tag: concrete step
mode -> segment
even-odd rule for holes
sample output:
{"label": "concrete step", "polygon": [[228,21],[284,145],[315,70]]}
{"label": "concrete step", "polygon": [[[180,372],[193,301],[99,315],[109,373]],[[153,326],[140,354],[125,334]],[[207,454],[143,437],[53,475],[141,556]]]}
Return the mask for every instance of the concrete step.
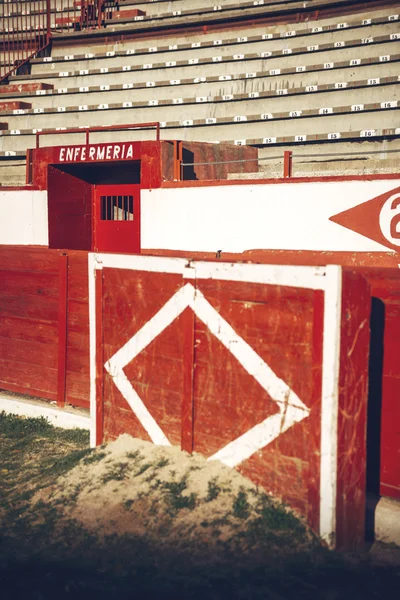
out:
{"label": "concrete step", "polygon": [[284,150],[291,150],[293,163],[298,165],[312,161],[329,164],[339,160],[353,161],[357,160],[369,160],[384,161],[392,159],[398,161],[400,157],[400,136],[395,139],[374,141],[374,138],[362,138],[358,142],[338,140],[331,144],[315,142],[311,145],[299,143],[295,145],[281,146],[277,147],[272,145],[260,147],[258,152],[259,158],[259,166],[260,170],[266,168],[277,159],[279,163],[282,163]]}
{"label": "concrete step", "polygon": [[198,48],[188,48],[172,50],[161,50],[156,45],[145,48],[139,49],[133,54],[127,54],[128,48],[113,56],[112,51],[108,51],[108,56],[103,53],[89,58],[71,53],[65,55],[66,60],[54,60],[32,61],[32,75],[49,73],[49,68],[62,72],[73,70],[111,68],[126,66],[134,66],[175,61],[187,61],[194,58],[209,59],[220,56],[226,59],[232,56],[267,53],[271,51],[271,56],[280,57],[283,61],[287,60],[287,54],[310,54],[308,48],[317,47],[314,53],[324,50],[323,46],[333,50],[336,41],[344,42],[348,46],[361,46],[358,58],[363,56],[363,46],[379,43],[382,43],[382,36],[386,36],[389,41],[390,35],[398,32],[398,22],[383,24],[366,27],[361,30],[346,29],[299,37],[278,38],[269,40],[259,40],[236,45],[229,44],[224,45],[222,39],[216,40],[220,45],[202,46]]}
{"label": "concrete step", "polygon": [[[389,174],[395,172],[398,167],[398,160],[400,155],[396,158],[378,160],[365,157],[361,157],[356,160],[342,160],[339,154],[336,155],[336,159],[332,156],[330,160],[325,157],[325,161],[316,159],[318,157],[300,158],[295,152],[292,161],[292,177],[334,176],[349,175]],[[248,173],[228,174],[228,179],[236,179],[255,180],[267,178],[281,178],[283,175],[283,154],[280,159],[276,158],[260,162],[260,170],[256,173]]]}
{"label": "concrete step", "polygon": [[0,160],[0,186],[18,186],[25,185],[26,179],[26,159],[22,157],[17,159],[10,160],[3,157]]}
{"label": "concrete step", "polygon": [[[374,119],[397,120],[396,111],[384,110],[396,108],[396,104],[384,104],[398,101],[400,86],[396,83],[389,85],[358,85],[354,81],[354,86],[336,90],[333,83],[329,90],[317,91],[312,87],[287,90],[260,92],[259,96],[251,97],[252,92],[243,95],[169,99],[140,102],[127,101],[117,104],[101,104],[97,106],[83,105],[72,107],[58,107],[52,112],[42,112],[26,111],[22,114],[3,113],[2,117],[8,121],[10,129],[15,130],[46,128],[104,125],[108,123],[119,124],[147,122],[157,120],[170,124],[172,122],[183,126],[216,124],[205,119],[224,119],[240,121],[234,117],[245,116],[260,120],[268,120],[276,118],[281,119],[287,118],[293,123],[293,117],[301,117],[309,110],[314,109],[313,115],[307,115],[317,128],[322,115],[326,121],[343,120],[343,112],[348,112],[350,121],[361,116],[365,106],[359,102],[363,96],[369,99],[367,104],[377,104],[377,109],[383,113],[365,117],[373,123]],[[202,123],[184,123],[187,121],[202,121]],[[278,126],[281,132],[284,121],[281,121]],[[344,108],[336,112],[341,114],[335,114],[336,107]],[[250,121],[244,127],[250,127]]]}
{"label": "concrete step", "polygon": [[[307,118],[298,120],[296,129],[291,128],[290,132],[276,128],[273,123],[264,122],[242,123],[235,123],[231,125],[212,125],[196,127],[187,127],[173,126],[161,129],[161,139],[180,139],[194,141],[218,142],[223,141],[240,145],[272,146],[271,147],[298,145],[306,143],[312,147],[315,142],[325,143],[332,146],[339,142],[345,141],[354,142],[357,149],[357,143],[365,139],[396,139],[400,137],[400,130],[395,119],[395,126],[389,127],[390,121],[380,119],[373,124],[367,115],[354,114],[354,121],[345,123],[351,130],[344,130],[341,118],[334,123],[330,120],[320,120]],[[36,135],[33,130],[20,130],[20,133],[8,132],[0,134],[0,151],[12,154],[17,151],[22,151],[36,146]],[[84,144],[84,127],[81,134],[67,134],[68,127],[60,127],[54,134],[48,135],[40,142],[42,146]],[[136,140],[155,139],[155,133],[154,128],[144,129],[129,131],[129,139]],[[100,134],[95,134],[92,143],[96,141],[117,141],[127,137],[116,132],[107,131]],[[286,126],[290,121],[284,121]],[[321,123],[326,123],[324,128]],[[388,112],[382,114],[388,116]],[[315,123],[319,123],[318,129]]]}
{"label": "concrete step", "polygon": [[[341,23],[346,23],[349,28],[357,28],[361,32],[354,37],[362,37],[362,29],[368,26],[362,22],[386,22],[393,17],[393,13],[399,12],[393,7],[387,7],[381,10],[370,10],[352,15],[334,17],[298,22],[289,18],[286,23],[261,25],[253,24],[249,27],[245,22],[241,23],[239,28],[234,29],[224,29],[220,31],[208,30],[204,27],[200,32],[192,31],[189,35],[185,32],[176,31],[168,37],[164,32],[152,31],[151,41],[146,41],[136,36],[124,36],[123,42],[110,36],[99,43],[93,36],[89,42],[85,40],[74,39],[73,51],[68,50],[68,41],[53,39],[52,56],[55,60],[71,54],[84,56],[86,53],[103,55],[106,51],[126,52],[127,49],[137,51],[151,47],[155,47],[167,49],[171,46],[182,46],[187,47],[193,43],[198,43],[202,45],[214,45],[215,41],[222,40],[224,45],[230,43],[236,45],[245,46],[253,41],[255,36],[269,33],[275,39],[282,37],[291,37],[293,31],[298,38],[303,35],[310,35],[315,27],[334,29],[341,28]],[[247,37],[247,42],[243,40]]]}
{"label": "concrete step", "polygon": [[232,94],[242,94],[267,91],[274,89],[286,89],[329,84],[334,78],[343,82],[352,82],[353,80],[372,79],[381,77],[384,69],[385,76],[394,76],[398,74],[400,54],[390,56],[390,61],[383,66],[378,57],[374,58],[375,63],[367,63],[354,66],[345,65],[339,69],[324,69],[324,64],[312,65],[313,70],[296,73],[294,66],[283,69],[279,75],[271,75],[267,72],[255,72],[252,78],[249,73],[241,73],[237,75],[214,76],[177,80],[171,79],[155,81],[149,87],[148,82],[138,83],[105,85],[99,86],[68,87],[65,93],[54,92],[50,91],[44,95],[24,95],[24,99],[32,102],[34,108],[56,108],[60,106],[69,106],[109,104],[127,101],[148,101],[157,98],[164,100],[180,97],[184,98],[195,97],[220,96]]}
{"label": "concrete step", "polygon": [[284,69],[290,67],[298,67],[306,70],[310,65],[325,64],[335,66],[336,62],[348,61],[357,65],[358,61],[382,56],[384,61],[398,50],[399,45],[397,40],[388,40],[378,46],[370,44],[353,48],[330,48],[323,52],[307,52],[295,57],[280,56],[265,58],[255,55],[239,55],[227,57],[221,57],[221,60],[199,59],[199,63],[193,63],[175,64],[176,60],[163,63],[146,63],[146,67],[132,64],[123,65],[119,67],[95,69],[83,69],[76,71],[71,63],[72,69],[67,71],[51,70],[52,65],[48,66],[49,72],[38,75],[27,75],[13,76],[9,79],[11,83],[27,83],[37,80],[53,84],[56,89],[65,89],[69,87],[82,87],[108,85],[119,85],[132,82],[139,83],[153,82],[161,80],[179,80],[187,78],[193,78],[219,76],[235,76],[245,73],[269,72],[273,69]]}

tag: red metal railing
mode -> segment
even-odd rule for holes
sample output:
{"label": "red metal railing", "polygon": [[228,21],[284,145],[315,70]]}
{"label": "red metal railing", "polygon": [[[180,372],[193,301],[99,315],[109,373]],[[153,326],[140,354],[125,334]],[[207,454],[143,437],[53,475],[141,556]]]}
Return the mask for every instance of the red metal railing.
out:
{"label": "red metal railing", "polygon": [[3,0],[0,5],[0,81],[5,79],[14,72],[23,69],[30,59],[46,48],[49,44],[52,34],[60,33],[70,30],[96,29],[101,27],[106,19],[111,18],[113,11],[118,9],[118,3],[113,0]]}
{"label": "red metal railing", "polygon": [[49,42],[50,30],[50,8],[51,0],[5,0],[0,6],[0,54],[1,58],[0,73],[0,80],[4,79],[10,74],[20,68],[34,55],[46,47]]}
{"label": "red metal railing", "polygon": [[89,145],[90,141],[89,137],[91,132],[100,132],[119,131],[149,128],[156,128],[156,141],[160,140],[160,122],[148,122],[146,123],[140,123],[117,125],[98,126],[77,128],[73,128],[61,131],[56,129],[41,131],[36,131],[36,148],[40,148],[40,137],[48,135],[60,135],[76,133],[80,133],[85,134],[85,144]]}

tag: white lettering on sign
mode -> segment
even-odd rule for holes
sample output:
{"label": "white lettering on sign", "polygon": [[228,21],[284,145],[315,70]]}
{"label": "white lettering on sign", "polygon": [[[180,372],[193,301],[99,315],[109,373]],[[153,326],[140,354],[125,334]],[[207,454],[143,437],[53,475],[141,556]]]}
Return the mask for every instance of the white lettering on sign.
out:
{"label": "white lettering on sign", "polygon": [[379,217],[379,223],[382,234],[390,243],[400,248],[400,194],[389,197],[382,207]]}
{"label": "white lettering on sign", "polygon": [[58,162],[77,162],[98,161],[121,160],[133,158],[133,143],[122,143],[120,144],[105,144],[89,146],[61,147],[59,153]]}

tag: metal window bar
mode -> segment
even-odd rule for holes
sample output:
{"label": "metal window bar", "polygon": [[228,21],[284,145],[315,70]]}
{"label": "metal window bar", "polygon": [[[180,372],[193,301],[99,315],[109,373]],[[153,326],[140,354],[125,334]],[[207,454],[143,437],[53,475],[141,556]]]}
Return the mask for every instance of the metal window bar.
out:
{"label": "metal window bar", "polygon": [[133,196],[125,195],[121,195],[117,196],[100,196],[100,220],[105,221],[134,221],[133,204]]}

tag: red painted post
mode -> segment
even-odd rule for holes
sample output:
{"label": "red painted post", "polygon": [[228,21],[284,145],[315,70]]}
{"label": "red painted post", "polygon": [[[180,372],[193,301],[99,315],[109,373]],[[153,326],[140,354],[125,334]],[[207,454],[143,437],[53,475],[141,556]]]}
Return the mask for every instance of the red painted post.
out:
{"label": "red painted post", "polygon": [[284,169],[283,176],[284,178],[288,178],[292,177],[292,151],[284,151]]}
{"label": "red painted post", "polygon": [[97,311],[96,312],[96,384],[96,445],[103,443],[104,433],[104,401],[103,388],[104,366],[103,330],[103,270],[98,270],[95,274],[95,291]]}
{"label": "red painted post", "polygon": [[26,152],[26,184],[31,184],[33,175],[32,170],[33,166],[32,161],[32,150],[34,149],[28,148]]}
{"label": "red painted post", "polygon": [[46,0],[46,44],[48,44],[50,40],[51,32],[51,0]]}
{"label": "red painted post", "polygon": [[67,308],[68,300],[68,255],[62,254],[59,258],[59,300],[58,323],[58,361],[57,384],[57,403],[60,407],[65,405],[66,382],[67,337],[67,324],[68,312]]}
{"label": "red painted post", "polygon": [[182,152],[182,142],[180,141],[174,140],[173,145],[174,145],[174,149],[173,172],[173,177],[174,181],[180,181],[181,179],[181,174]]}

